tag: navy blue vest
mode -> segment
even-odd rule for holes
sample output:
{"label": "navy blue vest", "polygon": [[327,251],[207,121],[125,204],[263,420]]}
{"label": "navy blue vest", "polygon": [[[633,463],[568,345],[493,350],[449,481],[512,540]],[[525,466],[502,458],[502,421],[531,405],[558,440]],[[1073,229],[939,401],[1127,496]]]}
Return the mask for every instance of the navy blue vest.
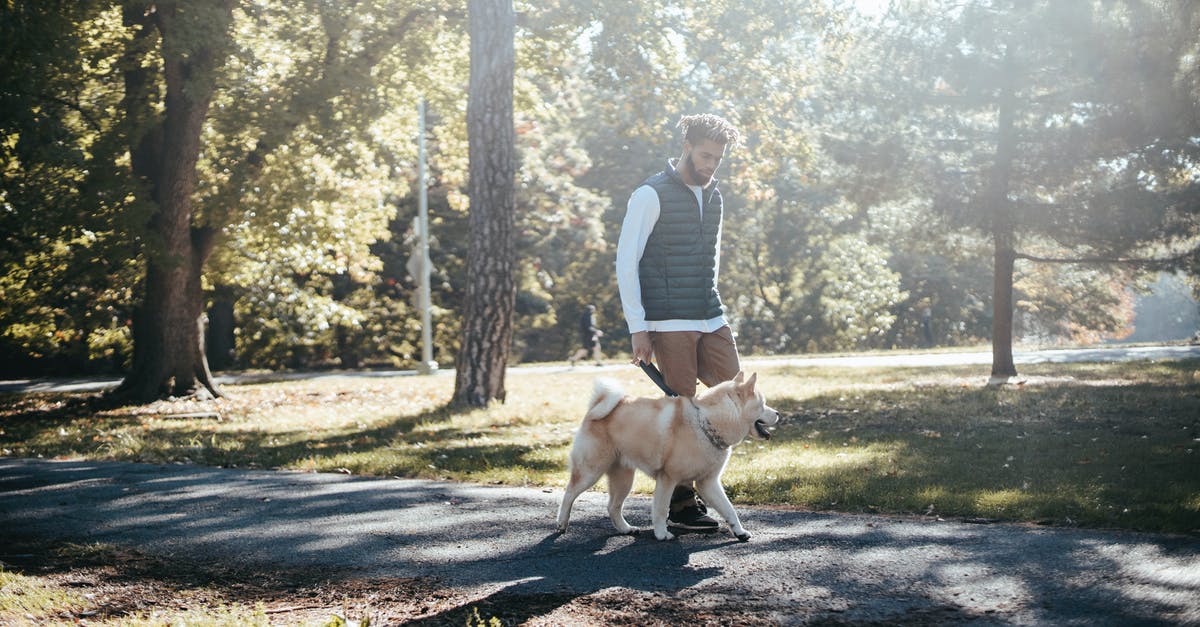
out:
{"label": "navy blue vest", "polygon": [[669,169],[646,180],[644,184],[653,188],[657,193],[660,205],[659,218],[647,241],[639,266],[642,301],[648,321],[676,319],[689,320],[707,320],[722,315],[724,311],[716,284],[716,256],[723,209],[722,197],[715,183],[703,191],[704,207],[702,220],[696,194],[688,187],[674,170]]}

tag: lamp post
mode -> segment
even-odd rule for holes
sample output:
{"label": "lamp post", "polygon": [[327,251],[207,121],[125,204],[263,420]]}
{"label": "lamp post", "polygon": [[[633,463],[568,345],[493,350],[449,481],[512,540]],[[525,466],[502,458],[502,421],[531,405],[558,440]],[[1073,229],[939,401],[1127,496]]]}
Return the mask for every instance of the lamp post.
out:
{"label": "lamp post", "polygon": [[430,285],[431,265],[429,255],[429,230],[426,174],[425,125],[425,101],[422,97],[418,105],[419,130],[418,139],[418,206],[420,275],[419,280],[419,307],[421,311],[422,360],[417,369],[420,374],[430,374],[438,369],[438,364],[432,357],[431,300]]}

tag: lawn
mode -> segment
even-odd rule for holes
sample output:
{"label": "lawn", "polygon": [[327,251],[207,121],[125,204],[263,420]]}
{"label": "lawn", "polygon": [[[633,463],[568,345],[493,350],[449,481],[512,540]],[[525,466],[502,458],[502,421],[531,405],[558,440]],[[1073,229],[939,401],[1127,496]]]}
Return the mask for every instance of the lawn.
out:
{"label": "lawn", "polygon": [[[770,442],[748,441],[736,447],[723,481],[734,502],[822,510],[1190,533],[1200,531],[1200,361],[1025,365],[1022,384],[988,389],[982,368],[804,368],[768,365],[759,369],[761,388],[785,417]],[[190,463],[241,468],[279,468],[562,488],[571,436],[586,406],[595,371],[565,369],[549,373],[509,372],[507,403],[477,410],[449,409],[453,376],[370,378],[341,377],[226,387],[229,398],[209,402],[167,401],[137,407],[109,407],[98,395],[42,394],[0,396],[0,454],[14,456]],[[612,374],[631,394],[652,395],[658,393],[636,368]],[[634,490],[649,493],[652,483],[640,476]]]}

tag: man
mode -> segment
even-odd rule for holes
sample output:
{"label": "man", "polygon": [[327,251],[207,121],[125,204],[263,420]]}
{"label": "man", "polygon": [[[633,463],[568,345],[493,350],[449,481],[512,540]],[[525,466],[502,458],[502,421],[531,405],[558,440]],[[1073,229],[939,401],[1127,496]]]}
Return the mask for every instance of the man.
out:
{"label": "man", "polygon": [[[684,138],[681,157],[668,162],[668,168],[648,179],[631,194],[618,243],[616,271],[622,305],[632,340],[633,364],[650,363],[655,356],[668,386],[679,395],[690,397],[696,395],[697,379],[710,387],[735,377],[740,368],[739,357],[717,288],[723,212],[722,198],[714,176],[729,147],[737,144],[741,135],[729,122],[713,114],[683,116],[678,125]],[[669,517],[671,526],[702,532],[716,531],[718,523],[708,515],[691,486],[681,485],[674,492]]]}

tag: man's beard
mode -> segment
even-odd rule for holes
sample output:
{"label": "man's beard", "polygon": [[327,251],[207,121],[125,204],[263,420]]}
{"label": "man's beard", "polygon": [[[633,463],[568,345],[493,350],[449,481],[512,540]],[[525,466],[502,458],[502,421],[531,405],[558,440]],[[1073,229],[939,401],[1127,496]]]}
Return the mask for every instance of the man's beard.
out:
{"label": "man's beard", "polygon": [[702,187],[707,187],[712,181],[713,175],[704,175],[696,169],[690,153],[685,155],[682,164],[691,180]]}

